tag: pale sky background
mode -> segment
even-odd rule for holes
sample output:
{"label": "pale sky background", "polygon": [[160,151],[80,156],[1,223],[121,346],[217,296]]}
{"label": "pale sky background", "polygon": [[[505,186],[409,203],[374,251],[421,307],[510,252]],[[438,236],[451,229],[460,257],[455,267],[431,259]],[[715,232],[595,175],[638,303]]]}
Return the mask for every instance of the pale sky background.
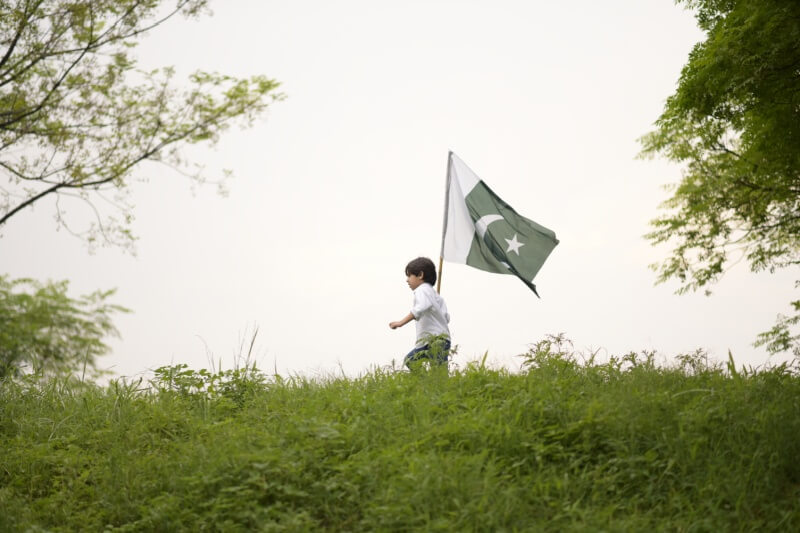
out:
{"label": "pale sky background", "polygon": [[408,313],[412,297],[403,272],[406,262],[422,254],[438,261],[447,153],[450,149],[520,213],[555,231],[561,242],[537,276],[538,300],[518,279],[445,263],[442,290],[452,317],[450,324],[460,366],[485,354],[492,365],[519,369],[519,354],[547,334],[565,332],[578,349],[600,349],[600,357],[648,349],[667,358],[702,347],[722,362],[730,349],[739,365],[785,361],[751,345],[757,334],[771,327],[778,312],[787,312],[793,278],[786,273],[753,275],[743,262],[732,269],[711,295],[673,295],[676,283],[654,286],[655,274],[646,265],[668,256],[667,248],[653,248],[643,237],[667,194],[661,187],[680,178],[680,169],[663,161],[636,161],[639,137],[652,129],[693,45],[703,38],[692,15],[668,0],[544,1],[297,1],[232,0],[211,2],[214,15],[197,20],[173,19],[146,38],[136,53],[145,67],[174,65],[181,78],[198,69],[244,76],[263,74],[280,81],[287,99],[274,105],[252,129],[228,131],[217,148],[187,151],[213,175],[225,167],[235,172],[225,199],[211,185],[193,191],[187,179],[160,167],[142,167],[136,174],[150,180],[134,187],[137,256],[110,247],[89,255],[84,244],[55,227],[52,206],[44,203],[7,223],[0,242],[4,271],[14,277],[70,279],[72,296],[117,287],[113,301],[134,311],[115,319],[122,338],[112,340],[113,352],[98,363],[118,376],[137,376],[165,364],[186,363],[196,369],[209,367],[211,356],[229,369],[256,325],[255,360],[269,372],[306,375],[359,374],[401,358],[414,344],[413,323],[393,332],[387,325]]}

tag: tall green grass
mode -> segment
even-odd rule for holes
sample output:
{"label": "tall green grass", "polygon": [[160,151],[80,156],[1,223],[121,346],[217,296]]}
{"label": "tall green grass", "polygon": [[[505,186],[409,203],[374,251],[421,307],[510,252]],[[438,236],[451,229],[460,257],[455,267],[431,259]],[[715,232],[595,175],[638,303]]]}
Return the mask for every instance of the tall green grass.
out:
{"label": "tall green grass", "polygon": [[473,364],[461,370],[401,372],[377,369],[358,378],[288,379],[265,375],[253,367],[221,372],[194,371],[183,366],[161,368],[150,383],[117,381],[103,387],[66,378],[6,381],[0,385],[0,531],[308,531],[422,530],[465,531],[779,531],[800,530],[800,376],[790,364],[758,371],[709,364],[701,353],[683,355],[670,368],[654,364],[654,354],[628,354],[601,364],[575,354],[562,337],[551,337],[532,347],[519,374]]}

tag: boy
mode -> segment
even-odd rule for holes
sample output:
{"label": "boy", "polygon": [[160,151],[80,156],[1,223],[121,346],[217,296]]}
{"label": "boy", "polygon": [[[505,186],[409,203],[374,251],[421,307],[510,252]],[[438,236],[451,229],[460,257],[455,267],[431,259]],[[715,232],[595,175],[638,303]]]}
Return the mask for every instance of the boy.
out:
{"label": "boy", "polygon": [[428,360],[436,364],[445,364],[448,359],[449,350],[451,345],[448,324],[450,318],[445,302],[433,287],[437,278],[435,266],[429,258],[419,257],[409,262],[405,270],[408,284],[414,294],[411,312],[400,320],[389,323],[390,329],[396,329],[406,324],[412,320],[416,320],[416,343],[414,349],[405,356],[404,363],[409,369],[412,363],[423,360]]}

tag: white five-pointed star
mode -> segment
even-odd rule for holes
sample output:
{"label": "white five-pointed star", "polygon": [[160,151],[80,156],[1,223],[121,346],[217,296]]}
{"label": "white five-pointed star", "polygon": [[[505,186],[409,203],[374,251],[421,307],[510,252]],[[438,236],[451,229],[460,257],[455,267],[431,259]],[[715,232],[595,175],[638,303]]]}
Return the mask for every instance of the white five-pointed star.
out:
{"label": "white five-pointed star", "polygon": [[505,239],[508,244],[508,248],[506,252],[514,251],[519,257],[519,248],[525,245],[517,240],[517,234],[513,235],[512,239]]}

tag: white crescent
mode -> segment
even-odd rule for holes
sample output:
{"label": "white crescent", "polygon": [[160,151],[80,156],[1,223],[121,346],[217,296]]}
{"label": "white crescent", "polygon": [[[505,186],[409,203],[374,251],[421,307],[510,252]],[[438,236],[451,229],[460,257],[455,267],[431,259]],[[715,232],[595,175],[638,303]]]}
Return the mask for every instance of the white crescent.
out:
{"label": "white crescent", "polygon": [[[503,220],[503,217],[498,214],[492,214],[490,215],[485,215],[475,222],[476,231],[481,240],[483,239],[486,232],[488,228],[489,224],[498,220]],[[500,261],[501,264],[510,270],[510,265],[504,261]]]}
{"label": "white crescent", "polygon": [[503,217],[498,214],[492,214],[490,215],[485,215],[475,222],[475,226],[479,237],[483,239],[488,227],[492,222],[503,219]]}

